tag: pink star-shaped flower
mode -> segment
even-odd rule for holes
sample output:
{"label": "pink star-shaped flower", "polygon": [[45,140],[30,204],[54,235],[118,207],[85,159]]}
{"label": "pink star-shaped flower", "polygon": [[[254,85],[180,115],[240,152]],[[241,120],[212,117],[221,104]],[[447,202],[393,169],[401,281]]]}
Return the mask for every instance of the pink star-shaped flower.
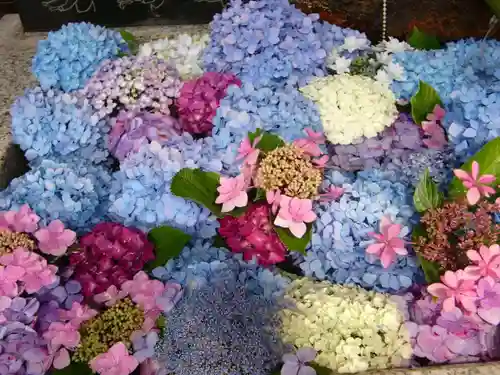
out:
{"label": "pink star-shaped flower", "polygon": [[217,189],[219,195],[214,203],[222,204],[221,212],[228,212],[232,211],[236,207],[245,207],[248,203],[248,196],[246,190],[247,185],[245,177],[242,173],[238,176],[233,178],[220,177],[220,185]]}
{"label": "pink star-shaped flower", "polygon": [[467,251],[467,256],[475,265],[466,266],[464,272],[473,279],[478,279],[482,277],[490,277],[496,280],[500,280],[500,247],[497,243],[489,247],[481,245],[479,251],[471,250]]}
{"label": "pink star-shaped flower", "polygon": [[399,237],[402,229],[401,225],[393,223],[390,218],[383,216],[379,226],[380,233],[371,232],[367,234],[376,240],[376,243],[370,244],[366,249],[367,253],[379,257],[384,268],[388,268],[396,259],[397,255],[407,255],[407,251],[405,247],[405,241]]}
{"label": "pink star-shaped flower", "polygon": [[326,192],[320,194],[318,199],[322,202],[334,201],[338,199],[344,194],[345,190],[344,188],[331,185],[327,190]]}
{"label": "pink star-shaped flower", "polygon": [[489,197],[491,194],[495,194],[495,189],[488,185],[494,182],[497,178],[493,175],[479,175],[479,163],[473,160],[470,174],[463,170],[459,169],[455,169],[454,173],[457,178],[461,180],[465,188],[468,189],[467,194],[467,199],[469,204],[472,205],[476,204],[480,199],[481,196]]}
{"label": "pink star-shaped flower", "polygon": [[445,273],[441,278],[442,283],[435,283],[428,286],[427,291],[432,295],[439,298],[444,299],[443,304],[443,311],[450,312],[459,305],[468,312],[476,312],[476,303],[477,297],[475,280],[474,281],[467,277],[463,271],[460,270],[455,272],[447,271]]}
{"label": "pink star-shaped flower", "polygon": [[99,355],[92,360],[91,360],[89,364],[92,370],[102,375],[129,375],[137,368],[139,364],[136,358],[129,354],[126,346],[122,342],[118,342],[111,347],[107,352]]}
{"label": "pink star-shaped flower", "polygon": [[280,201],[280,209],[274,223],[276,226],[288,228],[295,237],[300,238],[306,233],[307,229],[306,223],[313,222],[317,216],[312,210],[312,200],[308,199],[291,198],[282,194]]}
{"label": "pink star-shaped flower", "polygon": [[256,164],[259,156],[260,150],[256,148],[257,144],[261,141],[262,136],[259,136],[254,139],[255,140],[251,143],[249,138],[247,136],[240,144],[238,150],[238,154],[235,160],[244,160],[244,164],[252,166]]}

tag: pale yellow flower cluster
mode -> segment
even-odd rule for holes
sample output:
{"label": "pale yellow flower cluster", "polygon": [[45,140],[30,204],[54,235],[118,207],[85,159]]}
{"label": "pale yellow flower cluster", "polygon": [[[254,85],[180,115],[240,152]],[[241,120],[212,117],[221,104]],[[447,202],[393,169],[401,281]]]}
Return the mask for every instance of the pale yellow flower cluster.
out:
{"label": "pale yellow flower cluster", "polygon": [[313,347],[319,353],[314,362],[339,373],[349,373],[400,366],[412,357],[412,349],[409,339],[409,333],[405,327],[403,314],[398,310],[398,306],[385,294],[367,291],[358,287],[343,286],[324,282],[315,282],[305,278],[294,280],[284,297],[291,307],[282,311],[283,327],[282,333],[284,341],[297,347]]}

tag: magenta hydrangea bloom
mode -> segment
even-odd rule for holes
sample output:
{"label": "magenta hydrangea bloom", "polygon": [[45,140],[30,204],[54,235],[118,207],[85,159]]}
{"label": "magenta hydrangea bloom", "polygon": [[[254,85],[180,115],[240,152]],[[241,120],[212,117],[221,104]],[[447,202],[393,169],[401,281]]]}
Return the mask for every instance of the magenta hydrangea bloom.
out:
{"label": "magenta hydrangea bloom", "polygon": [[152,113],[144,111],[140,112],[121,111],[116,118],[112,120],[112,129],[109,135],[108,142],[108,147],[110,151],[117,159],[121,161],[130,153],[137,152],[142,145],[155,141],[162,144],[174,136],[180,134],[180,127],[176,119],[168,115],[160,113]]}
{"label": "magenta hydrangea bloom", "polygon": [[226,73],[206,72],[201,77],[185,82],[181,88],[179,97],[177,103],[179,117],[183,130],[192,134],[211,135],[213,125],[212,120],[215,115],[220,102],[226,93],[226,89],[231,85],[241,86],[241,82],[233,73]]}
{"label": "magenta hydrangea bloom", "polygon": [[117,223],[104,222],[95,226],[91,232],[80,238],[80,251],[72,253],[70,257],[70,264],[74,270],[74,279],[81,283],[83,295],[87,298],[91,298],[96,294],[106,291],[110,285],[114,285],[118,287],[124,282],[131,279],[139,271],[143,268],[146,263],[154,259],[154,248],[142,231],[132,227],[126,227]]}

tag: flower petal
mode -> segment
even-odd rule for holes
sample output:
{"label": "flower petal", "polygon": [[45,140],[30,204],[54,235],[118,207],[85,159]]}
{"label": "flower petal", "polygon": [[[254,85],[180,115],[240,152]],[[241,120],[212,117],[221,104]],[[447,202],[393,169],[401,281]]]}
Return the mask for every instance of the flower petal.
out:
{"label": "flower petal", "polygon": [[296,237],[301,239],[306,232],[307,230],[306,224],[302,222],[292,222],[290,226],[289,227],[290,232]]}
{"label": "flower petal", "polygon": [[479,164],[478,162],[474,160],[472,163],[471,169],[471,173],[472,179],[476,181],[478,180],[479,172]]}
{"label": "flower petal", "polygon": [[309,347],[304,347],[302,348],[301,348],[297,351],[296,355],[300,362],[305,363],[313,361],[316,357],[318,352],[314,349]]}
{"label": "flower petal", "polygon": [[470,205],[474,205],[479,201],[480,197],[481,196],[478,188],[477,187],[473,187],[467,191],[467,198],[468,202]]}
{"label": "flower petal", "polygon": [[367,247],[365,251],[370,254],[372,254],[379,255],[385,247],[386,245],[383,243],[374,243],[376,244],[371,244]]}

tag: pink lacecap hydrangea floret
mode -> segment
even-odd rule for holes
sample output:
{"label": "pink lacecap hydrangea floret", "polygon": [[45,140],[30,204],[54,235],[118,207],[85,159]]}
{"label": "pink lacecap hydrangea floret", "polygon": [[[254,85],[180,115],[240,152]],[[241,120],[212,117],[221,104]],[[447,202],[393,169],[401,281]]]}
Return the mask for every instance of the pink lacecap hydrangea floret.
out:
{"label": "pink lacecap hydrangea floret", "polygon": [[75,242],[76,237],[76,233],[71,230],[65,228],[64,224],[59,220],[53,220],[47,227],[39,229],[34,235],[38,242],[39,249],[46,254],[57,256],[65,254],[67,249]]}
{"label": "pink lacecap hydrangea floret", "polygon": [[6,229],[15,232],[22,232],[31,233],[35,232],[38,228],[38,224],[40,217],[30,209],[28,205],[24,204],[17,210],[6,211],[0,212],[0,229]]}

